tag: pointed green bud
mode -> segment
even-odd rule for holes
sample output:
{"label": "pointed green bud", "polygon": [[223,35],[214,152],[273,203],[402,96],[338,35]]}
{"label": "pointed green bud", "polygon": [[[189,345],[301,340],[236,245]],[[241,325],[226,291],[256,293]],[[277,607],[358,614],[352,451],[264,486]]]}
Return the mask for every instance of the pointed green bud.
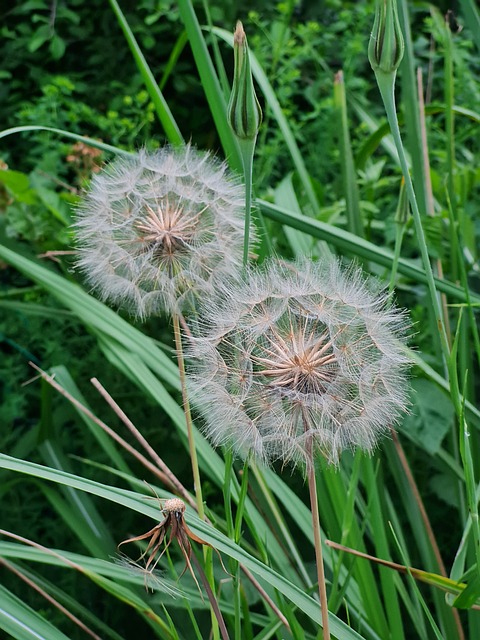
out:
{"label": "pointed green bud", "polygon": [[371,66],[374,72],[381,71],[385,73],[392,73],[396,71],[401,62],[404,52],[404,41],[398,17],[397,11],[396,0],[377,0],[374,24],[370,39],[368,50],[368,55]]}
{"label": "pointed green bud", "polygon": [[231,96],[228,107],[228,120],[231,127],[237,137],[243,140],[255,140],[262,120],[262,112],[255,92],[249,58],[248,47],[246,37],[242,23],[238,20],[234,34],[234,78]]}

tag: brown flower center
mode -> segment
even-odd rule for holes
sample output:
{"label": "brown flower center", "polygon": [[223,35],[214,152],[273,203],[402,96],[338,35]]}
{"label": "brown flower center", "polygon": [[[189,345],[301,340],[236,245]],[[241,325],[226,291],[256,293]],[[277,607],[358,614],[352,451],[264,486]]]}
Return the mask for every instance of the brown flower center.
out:
{"label": "brown flower center", "polygon": [[319,335],[312,327],[309,332],[306,325],[302,328],[291,328],[285,337],[276,329],[271,330],[261,348],[259,354],[254,356],[254,361],[258,368],[257,374],[270,379],[269,384],[276,387],[304,393],[323,393],[326,384],[335,377],[337,369],[337,361],[329,335],[327,331]]}
{"label": "brown flower center", "polygon": [[206,207],[194,214],[185,211],[180,202],[170,203],[167,196],[163,202],[157,202],[155,209],[146,204],[146,215],[140,220],[136,224],[140,239],[149,249],[153,248],[158,257],[171,260],[175,254],[188,248],[192,245],[197,231],[199,219],[204,212]]}

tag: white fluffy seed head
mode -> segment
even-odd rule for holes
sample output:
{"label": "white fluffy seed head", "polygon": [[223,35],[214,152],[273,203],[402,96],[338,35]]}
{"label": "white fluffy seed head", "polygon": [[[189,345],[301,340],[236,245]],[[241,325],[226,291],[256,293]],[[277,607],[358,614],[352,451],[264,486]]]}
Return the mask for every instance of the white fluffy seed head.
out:
{"label": "white fluffy seed head", "polygon": [[308,467],[311,459],[310,451],[320,452],[330,463],[337,463],[342,450],[359,447],[370,452],[374,448],[379,437],[395,424],[408,405],[408,388],[406,371],[410,363],[405,348],[408,323],[404,314],[394,307],[375,280],[366,278],[358,268],[343,269],[337,261],[323,260],[316,263],[307,261],[293,265],[272,263],[261,272],[252,273],[242,281],[226,280],[200,310],[198,323],[189,347],[189,384],[194,402],[204,417],[205,431],[214,444],[229,447],[244,458],[249,452],[267,464],[279,459]]}
{"label": "white fluffy seed head", "polygon": [[106,300],[126,309],[135,316],[142,318],[162,312],[185,312],[194,305],[197,296],[210,291],[219,273],[235,271],[241,268],[244,224],[244,187],[227,172],[227,167],[210,156],[187,145],[180,148],[166,147],[153,153],[142,151],[131,157],[120,157],[94,178],[90,190],[79,207],[76,232],[80,254],[78,264],[95,290]]}

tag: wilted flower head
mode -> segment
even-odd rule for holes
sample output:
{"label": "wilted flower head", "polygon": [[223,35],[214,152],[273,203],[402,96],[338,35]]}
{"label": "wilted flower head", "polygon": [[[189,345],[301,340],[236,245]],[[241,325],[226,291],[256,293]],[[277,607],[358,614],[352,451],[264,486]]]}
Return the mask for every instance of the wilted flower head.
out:
{"label": "wilted flower head", "polygon": [[179,578],[181,578],[188,568],[200,592],[199,586],[191,562],[191,558],[197,564],[196,558],[192,554],[191,540],[214,549],[208,542],[202,539],[192,532],[187,525],[184,517],[186,506],[182,500],[177,498],[166,499],[162,508],[163,520],[149,531],[141,535],[122,541],[117,547],[130,543],[149,539],[146,549],[135,564],[141,569],[138,562],[146,559],[144,570],[145,577],[153,575],[158,563],[170,545],[173,539],[177,541],[186,563],[184,568]]}
{"label": "wilted flower head", "polygon": [[343,449],[360,447],[370,452],[381,434],[394,424],[407,405],[407,385],[405,371],[408,360],[403,347],[407,324],[404,315],[389,304],[389,300],[374,280],[366,280],[358,268],[343,270],[338,262],[328,260],[287,266],[276,263],[240,282],[227,282],[201,311],[198,329],[190,347],[190,383],[193,399],[204,416],[206,432],[214,444],[229,446],[243,457],[250,453],[266,463],[279,459],[308,466],[312,452],[319,451],[328,461],[336,463]]}
{"label": "wilted flower head", "polygon": [[81,251],[78,263],[92,285],[103,298],[126,308],[135,315],[143,317],[163,311],[173,312],[183,310],[192,302],[193,296],[210,288],[216,271],[220,268],[227,270],[241,266],[243,242],[243,187],[228,173],[225,165],[188,145],[181,148],[167,147],[153,153],[141,152],[131,157],[120,157],[93,179],[91,189],[78,209],[77,236]]}

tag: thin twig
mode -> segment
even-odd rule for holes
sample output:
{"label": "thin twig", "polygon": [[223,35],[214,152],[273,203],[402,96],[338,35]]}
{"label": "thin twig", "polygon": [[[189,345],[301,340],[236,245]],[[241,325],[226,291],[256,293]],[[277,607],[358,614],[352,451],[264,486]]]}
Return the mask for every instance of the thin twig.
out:
{"label": "thin twig", "polygon": [[209,601],[218,623],[219,627],[223,640],[229,640],[229,637],[227,629],[216,599],[214,595],[206,575],[201,565],[193,552],[191,557],[199,573],[202,582],[206,590]]}
{"label": "thin twig", "polygon": [[70,402],[103,430],[114,440],[119,444],[157,477],[174,492],[178,491],[185,500],[194,508],[197,506],[181,483],[172,485],[170,478],[166,475],[139,452],[102,421],[98,418],[86,407],[54,380],[54,378],[41,369],[31,361],[30,364],[40,375],[46,381]]}
{"label": "thin twig", "polygon": [[49,602],[86,633],[96,640],[102,640],[102,638],[93,631],[78,618],[46,591],[20,571],[13,565],[3,558],[0,558],[0,563],[13,573],[30,587],[41,595],[45,599]]}
{"label": "thin twig", "polygon": [[[379,558],[371,555],[345,546],[327,539],[326,538],[325,544],[330,547],[339,551],[345,552],[355,556],[394,570],[403,574],[410,574],[416,579],[432,586],[437,586],[437,587],[448,593],[452,593],[453,592],[437,583],[433,585],[431,581],[427,580],[427,576],[432,575],[425,571],[413,567],[409,567],[390,561]],[[473,605],[469,608],[473,609],[480,610],[480,605]],[[464,638],[463,631],[462,629],[461,638]]]}
{"label": "thin twig", "polygon": [[194,485],[194,489],[199,517],[204,520],[205,516],[203,501],[199,467],[195,443],[193,423],[190,408],[186,386],[186,376],[181,333],[180,328],[180,315],[175,313],[173,317],[174,336],[177,355],[177,359],[181,386],[183,405],[186,423],[189,447],[192,469]]}
{"label": "thin twig", "polygon": [[[145,450],[169,480],[172,486],[175,487],[176,491],[184,496],[189,494],[183,486],[163,460],[157,453],[124,412],[99,381],[97,378],[93,378],[89,381],[99,392],[107,403]],[[190,497],[189,504],[193,506],[193,501]]]}
{"label": "thin twig", "polygon": [[261,596],[286,628],[290,631],[290,626],[288,621],[273,601],[260,584],[249,570],[244,566],[240,564],[240,567],[243,571],[252,584],[257,590]]}

